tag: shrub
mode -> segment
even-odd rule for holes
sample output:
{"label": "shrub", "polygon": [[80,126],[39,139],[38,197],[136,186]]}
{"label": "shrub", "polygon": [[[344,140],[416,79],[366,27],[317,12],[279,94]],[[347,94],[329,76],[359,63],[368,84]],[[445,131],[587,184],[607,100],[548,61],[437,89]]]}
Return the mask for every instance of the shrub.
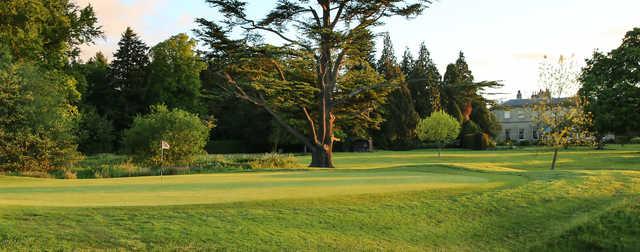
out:
{"label": "shrub", "polygon": [[81,117],[78,128],[78,141],[79,145],[78,148],[82,153],[87,154],[109,153],[113,151],[115,136],[114,130],[111,121],[98,114],[94,108],[90,107],[83,110],[81,114]]}
{"label": "shrub", "polygon": [[291,155],[284,155],[276,153],[266,153],[265,155],[259,156],[253,160],[248,162],[249,166],[253,169],[266,168],[294,168],[298,166],[295,158]]}
{"label": "shrub", "polygon": [[[137,162],[142,162],[153,165],[165,165],[186,164],[192,161],[196,155],[204,153],[203,149],[207,142],[209,132],[213,125],[202,121],[194,114],[178,109],[169,110],[166,106],[162,105],[152,106],[150,114],[143,116],[139,116],[135,119],[131,128],[125,131],[123,140],[126,153],[132,154]],[[170,148],[167,150],[161,150],[161,141],[169,142]]]}
{"label": "shrub", "polygon": [[630,143],[630,139],[632,139],[628,136],[616,136],[615,139],[615,143],[618,144],[624,144],[622,145]]}
{"label": "shrub", "polygon": [[521,146],[531,146],[531,142],[527,140],[523,140],[516,143],[518,144],[516,145]]}
{"label": "shrub", "polygon": [[489,135],[485,133],[477,133],[475,134],[467,134],[463,136],[463,143],[464,143],[463,147],[468,149],[479,150],[485,150],[489,148],[494,148],[495,144],[491,139]]}

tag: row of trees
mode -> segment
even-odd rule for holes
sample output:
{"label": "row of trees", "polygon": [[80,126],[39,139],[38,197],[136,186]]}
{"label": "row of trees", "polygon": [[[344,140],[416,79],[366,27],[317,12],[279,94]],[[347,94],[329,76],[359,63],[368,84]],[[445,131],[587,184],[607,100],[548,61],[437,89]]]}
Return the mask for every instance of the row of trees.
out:
{"label": "row of trees", "polygon": [[[81,8],[68,0],[34,1],[13,0],[0,2],[0,63],[0,160],[0,171],[48,171],[66,167],[78,160],[85,154],[112,152],[119,148],[135,155],[142,149],[155,149],[159,144],[158,138],[174,139],[176,134],[181,138],[167,157],[179,160],[188,159],[190,154],[201,152],[213,124],[205,119],[205,108],[201,103],[200,86],[200,73],[207,66],[195,52],[196,41],[181,33],[149,49],[130,28],[124,33],[111,64],[101,52],[86,63],[79,62],[79,47],[102,37],[102,32],[91,6]],[[130,129],[135,117],[148,113],[152,104],[167,104],[154,107],[153,114],[136,120],[135,128]],[[193,148],[181,148],[182,142],[189,142]],[[155,137],[140,138],[151,134]],[[194,115],[199,113],[203,118]]]}
{"label": "row of trees", "polygon": [[[497,125],[480,93],[486,88],[496,86],[495,82],[475,82],[462,54],[455,64],[449,65],[444,77],[440,75],[424,44],[415,60],[407,50],[400,63],[396,60],[389,35],[385,36],[381,58],[374,60],[375,35],[370,30],[381,24],[382,19],[393,16],[413,17],[422,13],[431,1],[381,1],[374,4],[360,1],[296,1],[278,2],[271,12],[261,20],[251,20],[245,15],[245,2],[206,0],[223,14],[223,23],[198,18],[199,29],[194,31],[207,50],[197,53],[195,40],[184,34],[174,36],[150,48],[129,28],[124,32],[111,62],[100,52],[85,63],[78,61],[79,45],[90,43],[103,36],[91,6],[81,8],[67,0],[39,1],[12,0],[2,2],[0,8],[13,11],[0,13],[1,66],[2,89],[0,137],[3,143],[0,158],[4,169],[48,169],[63,166],[80,158],[80,152],[88,154],[127,150],[124,145],[137,134],[126,134],[137,116],[148,114],[154,104],[164,104],[167,111],[179,110],[199,115],[202,120],[211,122],[217,116],[220,127],[211,133],[219,139],[229,138],[242,139],[250,143],[294,143],[306,145],[313,153],[312,166],[330,167],[334,142],[348,143],[360,139],[373,139],[382,148],[403,149],[415,147],[418,141],[415,131],[418,121],[436,111],[443,110],[480,132],[494,135]],[[284,43],[277,45],[266,43],[262,36],[266,33],[276,34]],[[298,34],[294,39],[287,34]]]}
{"label": "row of trees", "polygon": [[443,111],[457,119],[463,126],[462,134],[458,137],[461,141],[464,135],[481,133],[495,138],[500,130],[500,126],[494,115],[488,108],[494,103],[481,95],[487,89],[501,86],[495,81],[476,82],[462,52],[454,63],[448,65],[444,77],[440,74],[425,44],[421,43],[418,56],[414,59],[410,51],[406,49],[400,62],[396,60],[390,36],[386,34],[381,56],[376,65],[379,72],[384,76],[387,81],[393,82],[396,87],[389,96],[387,102],[380,111],[385,120],[382,124],[380,131],[373,132],[379,147],[390,149],[406,149],[415,148],[419,142],[417,137],[416,127],[421,118],[425,118],[434,112]]}
{"label": "row of trees", "polygon": [[80,150],[88,154],[110,152],[114,151],[120,142],[121,132],[129,127],[137,115],[148,113],[151,106],[157,104],[164,104],[170,108],[177,108],[193,113],[204,115],[206,110],[201,100],[201,89],[200,72],[205,69],[206,65],[195,52],[196,41],[183,34],[176,35],[150,48],[139,38],[131,28],[127,28],[118,44],[118,48],[111,63],[100,52],[86,63],[73,62],[72,71],[81,84],[79,88],[82,95],[81,108],[84,116],[81,122]]}

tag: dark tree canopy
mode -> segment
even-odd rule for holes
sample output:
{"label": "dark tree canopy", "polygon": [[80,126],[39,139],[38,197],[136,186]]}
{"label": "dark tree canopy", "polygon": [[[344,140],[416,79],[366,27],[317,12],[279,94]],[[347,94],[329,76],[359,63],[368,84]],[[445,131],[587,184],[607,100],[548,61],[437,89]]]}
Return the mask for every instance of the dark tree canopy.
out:
{"label": "dark tree canopy", "polygon": [[425,118],[433,112],[440,110],[439,100],[439,96],[441,81],[442,78],[435,64],[431,58],[428,50],[425,44],[421,43],[419,53],[417,59],[413,63],[409,72],[405,72],[408,74],[408,82],[411,93],[412,100],[415,105],[415,109],[421,118]]}
{"label": "dark tree canopy", "polygon": [[459,57],[454,64],[448,64],[446,72],[444,76],[440,92],[440,97],[442,108],[449,114],[453,116],[463,123],[470,120],[479,126],[484,133],[495,136],[500,129],[500,126],[496,119],[494,114],[488,109],[488,105],[495,103],[483,97],[481,93],[487,89],[499,87],[502,85],[495,81],[488,81],[474,82],[474,77],[466,61],[464,54],[461,51]]}
{"label": "dark tree canopy", "polygon": [[[219,71],[229,88],[237,97],[251,102],[263,108],[294,136],[309,147],[313,153],[311,166],[326,167],[333,167],[332,156],[333,145],[335,140],[336,112],[343,106],[352,102],[368,90],[376,88],[378,83],[357,83],[361,86],[340,87],[338,82],[344,73],[349,55],[355,55],[354,51],[360,51],[363,41],[368,40],[369,29],[382,24],[385,18],[393,16],[414,17],[421,14],[430,4],[430,0],[399,1],[323,0],[312,2],[306,0],[290,1],[278,1],[265,17],[258,19],[253,19],[247,15],[247,3],[239,0],[206,0],[209,4],[219,10],[225,18],[220,22],[198,19],[201,26],[197,33],[204,43],[211,48],[207,58],[222,62],[225,67]],[[287,89],[298,110],[304,110],[308,124],[308,130],[306,134],[288,124],[279,114],[272,101],[268,96]],[[311,63],[314,79],[310,84],[288,80],[277,60],[285,57],[295,57],[303,59]],[[273,34],[281,40],[281,44],[272,44],[264,43],[264,34]],[[238,72],[257,72],[252,70],[260,70],[258,79],[241,78]],[[246,61],[261,62],[259,66]],[[243,34],[243,36],[232,36],[232,34]]]}
{"label": "dark tree canopy", "polygon": [[135,116],[144,112],[148,109],[147,94],[147,69],[150,61],[148,55],[148,47],[129,26],[122,35],[121,39],[118,43],[118,49],[114,54],[114,58],[108,69],[109,87],[109,92],[113,92],[111,97],[114,97],[111,111],[107,111],[107,115],[113,120],[116,130],[123,130],[129,127]]}
{"label": "dark tree canopy", "polygon": [[608,133],[625,134],[640,129],[640,28],[635,28],[626,34],[620,46],[608,53],[595,52],[591,59],[586,60],[587,65],[583,70],[580,80],[583,84],[578,94],[586,100],[585,110],[593,115],[594,130],[602,137]]}
{"label": "dark tree canopy", "polygon": [[378,71],[384,76],[385,80],[393,89],[388,99],[387,103],[383,108],[382,112],[386,121],[382,124],[381,134],[377,142],[385,148],[398,149],[407,149],[415,146],[416,139],[415,130],[419,118],[412,100],[410,89],[408,87],[403,73],[395,58],[393,46],[389,34],[385,34],[382,53],[377,65]]}

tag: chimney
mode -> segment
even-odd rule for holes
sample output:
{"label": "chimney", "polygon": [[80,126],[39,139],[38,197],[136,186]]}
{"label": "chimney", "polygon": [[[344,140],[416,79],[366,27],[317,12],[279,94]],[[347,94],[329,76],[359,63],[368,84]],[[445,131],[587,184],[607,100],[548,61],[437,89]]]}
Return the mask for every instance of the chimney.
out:
{"label": "chimney", "polygon": [[518,90],[517,97],[517,99],[522,99],[522,94],[520,90]]}

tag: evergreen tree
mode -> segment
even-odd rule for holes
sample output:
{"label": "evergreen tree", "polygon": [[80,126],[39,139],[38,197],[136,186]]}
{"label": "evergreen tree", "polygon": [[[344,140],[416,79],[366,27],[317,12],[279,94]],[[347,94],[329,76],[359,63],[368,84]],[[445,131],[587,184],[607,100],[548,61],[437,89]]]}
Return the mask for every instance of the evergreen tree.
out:
{"label": "evergreen tree", "polygon": [[[374,84],[351,86],[356,88],[351,90],[339,87],[338,81],[345,73],[345,62],[350,50],[356,50],[365,38],[364,32],[382,24],[384,19],[396,16],[403,17],[414,17],[419,15],[431,4],[429,0],[411,1],[334,1],[326,0],[318,1],[296,0],[278,1],[263,18],[254,19],[247,15],[248,2],[239,0],[205,0],[218,10],[223,18],[220,22],[203,19],[196,20],[202,27],[196,32],[211,48],[208,58],[224,61],[226,67],[217,73],[227,80],[222,84],[227,84],[234,91],[237,98],[246,100],[262,108],[275,118],[279,124],[307,146],[312,152],[311,167],[333,167],[332,155],[334,146],[337,115],[336,112],[347,104],[352,104],[364,93],[379,86]],[[271,95],[286,90],[291,97],[287,102],[293,103],[299,108],[313,108],[306,117],[309,130],[305,135],[288,122],[274,109],[280,101]],[[287,80],[278,61],[282,57],[302,57],[312,65],[313,82],[294,82]],[[284,43],[279,45],[265,44],[261,38],[267,33],[282,39]],[[365,103],[355,102],[361,105],[370,105]]]}
{"label": "evergreen tree", "polygon": [[473,82],[474,78],[466,62],[463,52],[460,52],[459,56],[455,63],[456,64],[448,64],[443,80],[441,92],[441,104],[444,110],[462,123],[467,119],[464,112],[469,109],[470,103],[473,98],[476,94],[478,90],[476,86]]}
{"label": "evergreen tree", "polygon": [[420,49],[418,57],[415,61],[411,70],[408,75],[409,88],[411,92],[412,99],[416,109],[415,109],[421,118],[424,118],[430,115],[431,113],[440,109],[439,100],[440,86],[441,76],[436,66],[430,57],[430,54],[425,44],[421,43]]}
{"label": "evergreen tree", "polygon": [[110,88],[115,94],[112,100],[115,104],[113,109],[109,112],[108,117],[114,121],[115,128],[119,131],[128,128],[136,115],[144,113],[148,109],[149,105],[146,99],[147,85],[147,68],[149,64],[148,49],[146,45],[130,27],[127,28],[118,44],[119,48],[114,55],[113,61],[109,67],[109,78]]}
{"label": "evergreen tree", "polygon": [[400,65],[401,69],[406,76],[408,76],[410,74],[414,67],[415,62],[414,61],[413,56],[411,53],[410,49],[407,47],[404,52],[403,55]]}
{"label": "evergreen tree", "polygon": [[378,71],[384,76],[385,81],[394,87],[383,110],[385,121],[382,126],[380,143],[385,147],[393,149],[407,149],[415,146],[415,128],[418,122],[418,115],[415,111],[410,92],[401,69],[398,65],[395,58],[393,47],[389,34],[385,34],[383,49],[377,67]]}

